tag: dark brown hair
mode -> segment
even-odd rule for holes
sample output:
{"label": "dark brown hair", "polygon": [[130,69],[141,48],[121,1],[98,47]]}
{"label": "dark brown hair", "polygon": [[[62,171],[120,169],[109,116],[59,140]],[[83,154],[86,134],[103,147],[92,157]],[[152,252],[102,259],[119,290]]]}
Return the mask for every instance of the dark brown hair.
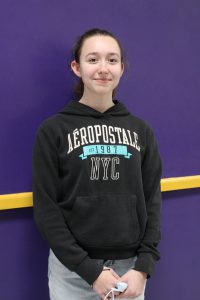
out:
{"label": "dark brown hair", "polygon": [[[108,36],[113,38],[117,43],[120,49],[121,59],[122,64],[124,61],[124,51],[119,41],[114,35],[114,34],[106,30],[97,28],[93,28],[93,29],[86,31],[83,35],[78,38],[74,46],[72,51],[73,53],[73,58],[78,64],[80,61],[80,57],[82,48],[84,43],[86,39],[97,35]],[[82,79],[80,78],[74,89],[75,92],[79,98],[81,98],[83,94],[84,90],[84,85]],[[113,90],[113,96],[112,94],[113,98],[115,94],[115,90]]]}

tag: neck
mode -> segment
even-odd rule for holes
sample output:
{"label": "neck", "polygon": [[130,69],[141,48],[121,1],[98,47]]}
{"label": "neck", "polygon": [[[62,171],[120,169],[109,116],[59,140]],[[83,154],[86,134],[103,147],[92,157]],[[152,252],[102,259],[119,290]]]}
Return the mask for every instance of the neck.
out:
{"label": "neck", "polygon": [[105,95],[91,95],[89,96],[84,93],[82,97],[79,101],[79,102],[91,107],[92,108],[100,112],[103,112],[107,110],[111,107],[115,105],[112,99],[112,94],[111,96]]}

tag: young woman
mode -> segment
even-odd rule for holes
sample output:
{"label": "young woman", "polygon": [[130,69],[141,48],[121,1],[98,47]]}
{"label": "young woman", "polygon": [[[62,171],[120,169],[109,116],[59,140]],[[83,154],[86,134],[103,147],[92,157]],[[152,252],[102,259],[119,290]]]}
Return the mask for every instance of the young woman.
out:
{"label": "young woman", "polygon": [[33,166],[33,181],[34,213],[36,222],[41,232],[49,244],[50,250],[48,271],[50,296],[51,300],[81,299],[85,300],[104,299],[107,293],[120,282],[125,282],[128,286],[124,292],[115,292],[116,298],[143,300],[144,296],[146,278],[152,275],[155,261],[159,259],[159,253],[156,247],[160,239],[160,213],[161,195],[160,190],[161,162],[156,141],[152,131],[145,122],[131,114],[122,103],[114,99],[114,93],[124,71],[124,60],[122,47],[117,38],[110,32],[98,29],[93,29],[83,34],[77,42],[74,48],[74,58],[71,64],[71,68],[80,81],[78,87],[79,99],[71,102],[59,113],[43,122],[39,129],[34,149]]}

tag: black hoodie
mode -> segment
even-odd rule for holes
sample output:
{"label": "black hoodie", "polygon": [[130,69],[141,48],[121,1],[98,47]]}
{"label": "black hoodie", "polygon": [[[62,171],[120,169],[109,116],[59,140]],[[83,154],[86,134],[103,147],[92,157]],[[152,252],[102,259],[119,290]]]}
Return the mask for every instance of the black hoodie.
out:
{"label": "black hoodie", "polygon": [[58,259],[68,268],[77,273],[90,284],[96,280],[103,268],[103,259],[122,259],[137,256],[135,269],[151,275],[153,271],[154,262],[159,259],[159,253],[156,248],[160,238],[160,215],[161,195],[160,190],[161,168],[161,162],[156,141],[150,127],[143,121],[130,114],[123,104],[115,99],[114,105],[102,113],[77,101],[71,101],[64,110],[43,122],[39,129],[35,144],[33,158],[33,186],[34,214],[37,225]]}

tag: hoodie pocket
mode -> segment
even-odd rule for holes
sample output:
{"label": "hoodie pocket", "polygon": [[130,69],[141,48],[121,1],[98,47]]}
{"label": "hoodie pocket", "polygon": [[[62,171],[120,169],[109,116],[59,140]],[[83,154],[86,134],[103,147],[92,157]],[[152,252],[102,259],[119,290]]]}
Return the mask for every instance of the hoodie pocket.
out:
{"label": "hoodie pocket", "polygon": [[120,195],[106,194],[108,195],[92,196],[81,196],[77,197],[68,219],[68,224],[77,241],[86,246],[103,247],[107,247],[131,245],[137,242],[140,234],[140,229],[137,212],[137,199],[135,195]]}

